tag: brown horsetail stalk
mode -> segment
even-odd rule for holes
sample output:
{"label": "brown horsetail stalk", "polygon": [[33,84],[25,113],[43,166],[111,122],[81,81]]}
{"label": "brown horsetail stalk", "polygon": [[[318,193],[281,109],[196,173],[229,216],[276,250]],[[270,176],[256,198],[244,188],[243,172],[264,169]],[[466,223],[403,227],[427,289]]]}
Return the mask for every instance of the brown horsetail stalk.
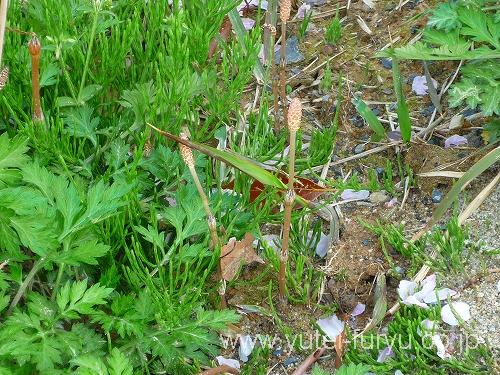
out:
{"label": "brown horsetail stalk", "polygon": [[286,62],[286,35],[287,23],[289,19],[291,10],[291,4],[290,0],[280,0],[280,9],[281,31],[281,36],[280,59],[280,84],[281,96],[283,112],[283,119],[284,125],[286,128],[287,118],[287,111],[286,88],[286,68],[285,70]]}
{"label": "brown horsetail stalk", "polygon": [[281,301],[285,301],[286,283],[286,269],[288,257],[289,242],[291,222],[291,214],[294,200],[295,200],[294,184],[295,176],[295,166],[296,136],[298,129],[299,131],[302,115],[302,106],[299,98],[294,98],[291,103],[288,112],[289,144],[289,164],[288,189],[284,201],[284,223],[283,230],[282,249],[280,259],[279,284],[279,292]]}
{"label": "brown horsetail stalk", "polygon": [[277,134],[280,128],[279,119],[279,91],[278,84],[276,78],[275,48],[274,48],[276,36],[277,30],[276,32],[276,27],[270,24],[265,24],[264,27],[268,29],[270,33],[271,37],[271,56],[270,60],[271,68],[271,73],[272,87],[274,106],[274,126]]}
{"label": "brown horsetail stalk", "polygon": [[40,97],[39,70],[40,61],[41,53],[41,45],[39,39],[34,35],[33,35],[28,45],[29,52],[31,56],[32,66],[32,90],[33,112],[33,120],[38,121],[44,121],[43,113],[41,108]]}
{"label": "brown horsetail stalk", "polygon": [[[179,143],[180,153],[185,164],[187,165],[195,184],[202,202],[206,215],[211,238],[211,248],[216,251],[220,250],[221,246],[217,232],[217,225],[216,220],[211,211],[208,200],[198,177],[195,167],[195,163],[192,151],[188,146]],[[219,287],[220,303],[221,310],[226,308],[225,291],[225,282],[222,275],[221,259],[219,254],[217,274],[220,283]],[[181,132],[180,138],[188,140],[187,134]]]}

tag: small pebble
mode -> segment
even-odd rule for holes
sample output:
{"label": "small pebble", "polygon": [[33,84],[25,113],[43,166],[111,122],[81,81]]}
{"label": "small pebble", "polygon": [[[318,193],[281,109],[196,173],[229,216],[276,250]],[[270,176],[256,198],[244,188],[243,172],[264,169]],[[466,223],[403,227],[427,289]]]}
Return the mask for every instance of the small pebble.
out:
{"label": "small pebble", "polygon": [[358,154],[362,153],[365,149],[365,144],[359,144],[355,146],[353,150],[354,154]]}
{"label": "small pebble", "polygon": [[388,59],[382,59],[380,60],[383,67],[387,69],[392,69],[392,61]]}
{"label": "small pebble", "polygon": [[432,201],[433,203],[437,203],[441,202],[443,194],[439,189],[433,189],[431,196],[432,197]]}
{"label": "small pebble", "polygon": [[294,356],[291,356],[284,360],[284,366],[287,367],[299,362],[300,360],[299,358]]}
{"label": "small pebble", "polygon": [[277,349],[273,351],[273,355],[277,357],[279,357],[283,355],[283,350],[281,348],[277,348]]}
{"label": "small pebble", "polygon": [[375,170],[376,172],[378,177],[381,178],[382,178],[385,172],[385,169],[382,167],[376,167]]}
{"label": "small pebble", "polygon": [[421,110],[420,112],[423,116],[428,117],[432,116],[433,113],[435,109],[435,106],[431,104],[427,107]]}
{"label": "small pebble", "polygon": [[476,129],[464,137],[468,139],[467,140],[468,145],[472,147],[479,148],[483,146],[484,145],[484,141],[482,137],[482,133],[481,129]]}
{"label": "small pebble", "polygon": [[358,115],[356,115],[352,117],[351,116],[350,120],[353,125],[358,128],[363,128],[365,125],[364,121],[362,117]]}
{"label": "small pebble", "polygon": [[[299,44],[298,38],[295,36],[291,36],[286,42],[285,54],[285,58],[286,64],[297,63],[304,60],[304,56],[300,51],[298,46]],[[280,62],[280,50],[281,46],[280,45],[275,53],[275,61],[278,65]]]}
{"label": "small pebble", "polygon": [[376,204],[384,203],[385,202],[389,200],[389,198],[386,192],[384,191],[380,191],[378,192],[374,192],[371,194],[369,199],[371,203]]}
{"label": "small pebble", "polygon": [[393,91],[393,90],[389,88],[386,88],[382,89],[382,92],[386,95],[392,95]]}
{"label": "small pebble", "polygon": [[464,117],[468,117],[473,115],[481,111],[480,110],[478,107],[474,109],[468,109],[464,111],[463,115]]}
{"label": "small pebble", "polygon": [[377,107],[375,108],[373,108],[372,111],[376,116],[380,116],[381,112],[379,108]]}
{"label": "small pebble", "polygon": [[366,239],[362,240],[363,247],[364,246],[368,247],[370,245],[370,241],[369,239]]}

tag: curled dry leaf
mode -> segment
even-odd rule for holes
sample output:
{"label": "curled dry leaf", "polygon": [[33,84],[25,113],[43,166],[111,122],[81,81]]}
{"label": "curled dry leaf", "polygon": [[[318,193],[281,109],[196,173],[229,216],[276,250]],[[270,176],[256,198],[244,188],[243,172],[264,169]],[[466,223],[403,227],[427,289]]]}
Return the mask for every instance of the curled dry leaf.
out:
{"label": "curled dry leaf", "polygon": [[222,247],[221,256],[222,277],[227,281],[232,280],[236,275],[240,266],[243,264],[250,264],[254,262],[264,263],[264,261],[257,255],[253,246],[254,236],[247,232],[241,241],[237,241],[234,237],[229,240],[227,244]]}

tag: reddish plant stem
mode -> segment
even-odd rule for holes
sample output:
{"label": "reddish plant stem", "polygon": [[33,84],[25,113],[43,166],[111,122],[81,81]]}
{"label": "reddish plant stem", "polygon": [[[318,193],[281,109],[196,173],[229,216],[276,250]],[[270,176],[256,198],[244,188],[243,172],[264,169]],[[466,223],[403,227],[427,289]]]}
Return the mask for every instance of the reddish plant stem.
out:
{"label": "reddish plant stem", "polygon": [[28,48],[31,56],[32,66],[32,94],[33,116],[33,120],[38,121],[44,121],[43,113],[41,108],[40,93],[39,73],[39,69],[41,53],[41,46],[39,41],[37,37],[33,36],[29,43]]}

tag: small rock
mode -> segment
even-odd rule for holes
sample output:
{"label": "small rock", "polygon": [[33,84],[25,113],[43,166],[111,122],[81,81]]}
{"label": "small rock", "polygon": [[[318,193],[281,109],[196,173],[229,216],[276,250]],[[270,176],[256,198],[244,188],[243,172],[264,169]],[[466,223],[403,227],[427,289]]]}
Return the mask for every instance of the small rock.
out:
{"label": "small rock", "polygon": [[432,201],[433,203],[437,203],[441,202],[443,195],[443,193],[438,189],[433,189],[432,194],[431,192]]}
{"label": "small rock", "polygon": [[388,11],[392,11],[394,8],[395,10],[395,8],[397,4],[393,3],[390,3],[386,5],[384,9],[384,10]]}
{"label": "small rock", "polygon": [[432,104],[427,107],[421,110],[420,112],[423,116],[427,117],[431,117],[435,109],[435,106]]}
{"label": "small rock", "polygon": [[380,60],[383,67],[387,69],[392,69],[392,61],[388,59],[384,59],[386,58]]}
{"label": "small rock", "polygon": [[478,106],[477,108],[473,109],[468,109],[464,111],[463,115],[464,117],[468,117],[473,115],[479,112],[480,112],[480,110]]}
{"label": "small rock", "polygon": [[353,125],[358,128],[363,128],[365,125],[364,121],[362,117],[358,115],[356,115],[352,117],[351,116],[350,120]]}
{"label": "small rock", "polygon": [[273,355],[276,357],[281,357],[283,355],[283,351],[282,348],[277,348],[277,349],[273,351]]}
{"label": "small rock", "polygon": [[369,239],[365,239],[361,241],[363,245],[364,246],[368,247],[370,245],[370,241]]}
{"label": "small rock", "polygon": [[299,362],[301,360],[297,357],[295,356],[291,356],[287,358],[286,358],[284,362],[284,366],[286,367],[290,366]]}
{"label": "small rock", "polygon": [[416,34],[420,29],[421,28],[417,25],[415,25],[411,27],[410,31],[412,34]]}
{"label": "small rock", "polygon": [[448,129],[453,130],[460,128],[461,128],[464,122],[464,116],[462,115],[456,115],[452,117],[449,124],[448,125]]}
{"label": "small rock", "polygon": [[[299,44],[298,38],[296,36],[292,36],[286,41],[285,58],[286,64],[297,63],[304,60],[304,56],[300,51],[298,46]],[[275,60],[278,65],[280,61],[280,50],[281,46],[279,46],[275,53]]]}
{"label": "small rock", "polygon": [[370,136],[367,134],[365,134],[361,136],[360,139],[360,140],[364,142],[368,142],[370,140]]}
{"label": "small rock", "polygon": [[398,103],[394,102],[389,106],[389,110],[391,111],[395,111],[397,108],[397,104]]}
{"label": "small rock", "polygon": [[376,167],[375,170],[377,174],[378,178],[382,178],[385,172],[385,169],[382,167]]}
{"label": "small rock", "polygon": [[389,200],[389,198],[386,192],[384,191],[380,191],[378,192],[374,192],[371,194],[369,199],[371,203],[376,204],[384,203],[385,202]]}
{"label": "small rock", "polygon": [[386,89],[382,89],[382,92],[386,95],[392,95],[393,91],[393,90],[389,88],[384,88]]}
{"label": "small rock", "polygon": [[468,140],[467,141],[468,145],[472,147],[479,148],[483,146],[484,145],[484,141],[482,137],[482,133],[481,129],[476,129],[464,137]]}
{"label": "small rock", "polygon": [[388,138],[395,141],[398,141],[402,139],[400,131],[389,131],[387,134]]}
{"label": "small rock", "polygon": [[403,275],[405,272],[403,268],[399,266],[397,266],[396,265],[395,270],[398,274]]}
{"label": "small rock", "polygon": [[380,116],[381,112],[379,108],[377,107],[376,107],[372,109],[372,111],[376,116]]}
{"label": "small rock", "polygon": [[362,153],[365,149],[365,144],[359,144],[355,146],[353,150],[354,154],[358,154]]}

